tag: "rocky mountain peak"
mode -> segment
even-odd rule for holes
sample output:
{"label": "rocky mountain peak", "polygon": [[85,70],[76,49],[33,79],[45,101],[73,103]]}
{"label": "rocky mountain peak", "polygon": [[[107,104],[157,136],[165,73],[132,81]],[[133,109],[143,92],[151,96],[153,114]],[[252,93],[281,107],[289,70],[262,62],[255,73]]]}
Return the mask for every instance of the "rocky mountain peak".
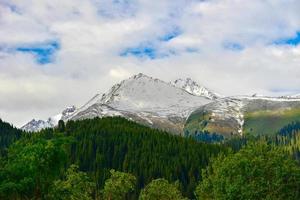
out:
{"label": "rocky mountain peak", "polygon": [[200,85],[196,82],[190,78],[180,79],[182,78],[180,78],[171,83],[173,85],[176,87],[180,88],[196,96],[201,96],[205,97],[209,99],[216,99],[220,97],[221,96],[211,91],[205,87]]}

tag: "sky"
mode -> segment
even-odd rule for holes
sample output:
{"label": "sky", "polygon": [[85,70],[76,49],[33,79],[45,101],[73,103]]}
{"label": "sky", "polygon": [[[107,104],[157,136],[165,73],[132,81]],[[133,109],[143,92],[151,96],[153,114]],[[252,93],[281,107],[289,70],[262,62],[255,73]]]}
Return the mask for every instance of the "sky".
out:
{"label": "sky", "polygon": [[294,0],[128,0],[0,0],[0,118],[17,126],[21,126],[33,118],[44,119],[62,111],[66,107],[72,105],[80,106],[97,93],[104,93],[114,84],[140,72],[168,82],[180,78],[190,77],[199,83],[223,95],[236,95],[245,94],[250,95],[255,93],[275,96],[300,93],[300,0]]}

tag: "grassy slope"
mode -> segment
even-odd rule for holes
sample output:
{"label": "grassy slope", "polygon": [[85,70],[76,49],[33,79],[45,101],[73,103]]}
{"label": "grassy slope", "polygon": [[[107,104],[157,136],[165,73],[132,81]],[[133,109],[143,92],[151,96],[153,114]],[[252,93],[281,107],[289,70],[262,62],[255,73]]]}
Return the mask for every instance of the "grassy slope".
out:
{"label": "grassy slope", "polygon": [[185,127],[184,129],[189,131],[190,133],[194,133],[196,131],[202,130],[206,130],[206,127],[209,120],[209,115],[202,112],[196,112],[198,113],[193,113],[189,118],[185,125]]}
{"label": "grassy slope", "polygon": [[[243,133],[248,133],[252,135],[268,135],[276,133],[279,129],[288,124],[294,121],[300,121],[300,108],[295,108],[288,110],[265,110],[252,112],[248,112],[244,113],[245,121]],[[194,133],[196,130],[201,131],[206,130],[212,133],[219,133],[225,136],[230,136],[230,134],[235,128],[234,126],[230,126],[231,123],[224,123],[217,120],[216,122],[211,122],[210,119],[211,116],[207,113],[198,112],[192,115],[189,119],[185,125],[185,130],[188,130],[190,133]]]}
{"label": "grassy slope", "polygon": [[289,110],[285,110],[267,111],[263,111],[249,112],[245,113],[245,116],[244,133],[248,133],[256,135],[261,134],[273,134],[279,130],[279,129],[293,121],[299,121],[300,119],[300,109],[293,109]]}

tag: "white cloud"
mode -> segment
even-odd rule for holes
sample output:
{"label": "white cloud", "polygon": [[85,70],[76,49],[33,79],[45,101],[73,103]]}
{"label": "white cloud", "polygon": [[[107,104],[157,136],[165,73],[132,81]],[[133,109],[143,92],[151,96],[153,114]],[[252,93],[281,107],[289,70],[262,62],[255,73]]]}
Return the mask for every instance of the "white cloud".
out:
{"label": "white cloud", "polygon": [[127,71],[121,68],[116,68],[118,69],[112,69],[109,71],[109,75],[114,78],[123,79],[128,78],[130,75],[131,74]]}
{"label": "white cloud", "polygon": [[[84,103],[97,92],[105,92],[113,84],[135,73],[142,72],[167,81],[184,76],[188,76],[207,86],[225,95],[261,93],[275,95],[300,90],[300,69],[299,46],[272,45],[273,40],[292,37],[300,30],[300,16],[299,12],[300,4],[299,0],[253,0],[249,1],[239,0],[211,0],[205,1],[165,0],[153,2],[146,0],[122,1],[116,5],[108,0],[30,0],[26,1],[14,0],[0,0],[0,117],[17,125],[21,125],[32,118],[45,118],[72,104],[79,105]],[[36,61],[34,55],[27,54],[10,50],[23,44],[34,44],[52,40],[60,42],[60,49],[55,54],[55,62],[43,65],[39,65]],[[120,53],[126,48],[135,47],[144,42],[152,43],[158,52],[174,51],[173,55],[157,59],[137,58],[133,56],[121,57]],[[168,33],[174,26],[179,27],[182,34],[168,41],[162,41],[158,39]],[[246,48],[240,51],[233,51],[229,49],[224,49],[224,43],[239,44]]]}

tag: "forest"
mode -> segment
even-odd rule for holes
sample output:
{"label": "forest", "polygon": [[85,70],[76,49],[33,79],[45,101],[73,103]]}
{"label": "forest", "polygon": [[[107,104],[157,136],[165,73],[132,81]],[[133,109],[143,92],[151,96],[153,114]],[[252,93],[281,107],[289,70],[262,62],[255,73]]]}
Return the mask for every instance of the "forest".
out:
{"label": "forest", "polygon": [[[197,138],[176,136],[163,131],[152,129],[120,117],[108,117],[66,122],[60,121],[58,127],[51,129],[45,129],[37,133],[26,133],[0,120],[0,148],[1,152],[0,167],[0,199],[129,199],[240,199],[300,199],[300,173],[299,156],[300,142],[299,138],[300,122],[294,122],[282,128],[273,136],[252,137],[246,136],[222,140],[214,134],[211,138],[207,132]],[[204,138],[209,138],[209,142],[198,141]],[[210,141],[216,138],[215,142]]]}

